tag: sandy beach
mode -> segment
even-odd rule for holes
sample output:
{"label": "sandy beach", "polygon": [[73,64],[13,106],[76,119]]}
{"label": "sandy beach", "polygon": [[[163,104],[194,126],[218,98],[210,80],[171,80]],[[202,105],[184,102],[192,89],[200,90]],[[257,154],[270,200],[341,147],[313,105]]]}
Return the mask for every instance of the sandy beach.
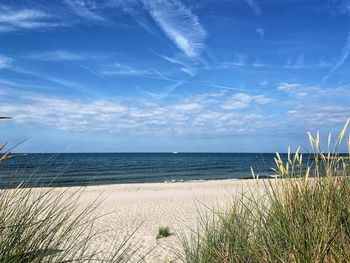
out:
{"label": "sandy beach", "polygon": [[[99,214],[104,214],[106,215],[98,219],[95,226],[97,230],[102,231],[114,229],[94,240],[94,246],[107,247],[111,244],[116,233],[119,239],[130,233],[139,227],[132,239],[141,248],[137,251],[141,256],[151,250],[145,259],[146,262],[173,262],[177,257],[170,251],[179,246],[177,234],[190,234],[189,228],[196,229],[200,213],[204,213],[209,212],[209,208],[222,208],[229,204],[233,196],[245,189],[256,186],[256,181],[252,180],[221,180],[217,181],[207,181],[164,183],[124,184],[115,185],[93,186],[86,187],[80,198],[80,206],[83,207],[100,197],[103,201],[99,208]],[[158,240],[155,239],[160,226],[168,226],[173,234],[172,236]],[[135,259],[139,256],[135,254]],[[70,189],[74,191],[74,187]]]}

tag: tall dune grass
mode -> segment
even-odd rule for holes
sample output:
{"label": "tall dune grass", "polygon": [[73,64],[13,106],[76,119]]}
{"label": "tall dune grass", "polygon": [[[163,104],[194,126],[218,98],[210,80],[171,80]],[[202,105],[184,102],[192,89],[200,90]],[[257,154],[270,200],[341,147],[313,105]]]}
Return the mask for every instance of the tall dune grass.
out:
{"label": "tall dune grass", "polygon": [[[276,170],[279,175],[278,179],[257,182],[253,188],[235,198],[229,210],[207,215],[201,217],[201,225],[198,230],[194,230],[191,237],[181,237],[183,252],[180,257],[183,262],[193,263],[240,262],[350,262],[350,204],[349,153],[346,157],[340,154],[340,149],[345,146],[343,142],[349,122],[348,120],[333,145],[331,134],[328,138],[328,148],[325,154],[320,147],[320,138],[319,133],[314,137],[309,133],[310,144],[313,150],[312,158],[305,167],[302,160],[303,156],[298,150],[293,154],[288,150],[288,157],[285,161],[276,153]],[[350,151],[350,143],[348,139],[346,146]]]}
{"label": "tall dune grass", "polygon": [[[131,261],[132,254],[137,250],[137,246],[130,242],[131,235],[124,237],[117,237],[111,245],[109,249],[91,246],[95,239],[102,236],[106,233],[99,233],[94,228],[94,224],[100,215],[96,211],[101,200],[97,200],[83,208],[78,207],[79,198],[83,190],[82,188],[75,191],[65,189],[39,188],[35,189],[27,187],[23,184],[19,184],[16,188],[0,189],[0,262],[12,263],[38,262],[127,262]],[[13,156],[8,151],[0,155],[0,164]],[[0,149],[0,152],[5,146],[4,144]]]}

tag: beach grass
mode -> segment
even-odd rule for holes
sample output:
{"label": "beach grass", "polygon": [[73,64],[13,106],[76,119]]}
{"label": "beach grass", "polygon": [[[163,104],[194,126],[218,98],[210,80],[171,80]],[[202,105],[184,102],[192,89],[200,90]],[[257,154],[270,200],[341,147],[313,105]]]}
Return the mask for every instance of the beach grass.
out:
{"label": "beach grass", "polygon": [[[12,263],[26,262],[131,262],[131,257],[137,249],[137,244],[133,244],[130,240],[134,233],[122,237],[116,236],[108,249],[101,247],[92,246],[94,240],[107,233],[95,231],[94,224],[101,215],[97,210],[102,200],[98,199],[83,207],[79,206],[79,197],[84,192],[84,188],[76,188],[76,190],[47,188],[36,188],[28,187],[23,183],[14,188],[0,189],[0,262]],[[0,156],[0,164],[13,156],[8,150]],[[6,145],[5,143],[0,149],[3,150]]]}
{"label": "beach grass", "polygon": [[179,253],[181,261],[189,263],[232,262],[350,262],[350,196],[349,161],[339,152],[345,147],[350,150],[350,136],[347,143],[343,143],[349,121],[348,121],[332,146],[330,134],[328,138],[328,150],[325,154],[320,147],[320,137],[319,133],[314,137],[309,133],[310,144],[313,150],[313,156],[305,167],[303,163],[303,154],[299,153],[299,148],[292,154],[289,149],[287,160],[282,160],[281,155],[276,154],[276,168],[279,178],[257,182],[255,186],[235,197],[229,209],[218,212],[209,212],[201,217],[200,226],[192,231],[190,237],[183,235],[180,239],[183,251]]}

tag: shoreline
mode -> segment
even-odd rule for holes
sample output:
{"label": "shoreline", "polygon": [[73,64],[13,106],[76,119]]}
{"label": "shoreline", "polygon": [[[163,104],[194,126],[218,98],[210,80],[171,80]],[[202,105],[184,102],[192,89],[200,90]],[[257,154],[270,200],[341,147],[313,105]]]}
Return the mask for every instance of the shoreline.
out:
{"label": "shoreline", "polygon": [[[101,187],[116,186],[135,185],[133,186],[141,185],[139,186],[150,185],[164,185],[181,184],[194,183],[217,182],[238,182],[261,181],[275,179],[275,177],[271,176],[259,176],[259,178],[227,178],[219,179],[221,178],[209,179],[205,179],[183,180],[167,180],[159,182],[136,182],[108,183],[94,184],[60,185],[51,184],[43,185],[28,185],[22,184],[21,188],[25,189],[27,188],[31,188],[35,189],[40,188],[78,188]],[[18,184],[10,187],[0,187],[0,190],[12,189],[16,188]]]}
{"label": "shoreline", "polygon": [[[25,189],[31,188],[34,189],[87,189],[87,190],[95,188],[97,190],[102,190],[102,188],[111,190],[126,189],[140,189],[138,188],[148,189],[160,187],[162,186],[166,188],[181,188],[181,186],[188,187],[193,186],[197,184],[202,185],[216,185],[220,186],[221,184],[226,185],[229,183],[235,183],[235,185],[240,183],[244,184],[245,183],[250,184],[253,182],[261,182],[276,179],[271,177],[272,178],[260,178],[256,179],[252,178],[241,179],[237,178],[215,179],[211,179],[207,180],[203,179],[199,180],[195,180],[181,181],[183,180],[175,181],[153,182],[147,182],[139,183],[141,182],[131,183],[113,183],[101,184],[81,185],[77,185],[41,186],[25,186],[20,188]],[[15,188],[0,188],[0,190],[13,189]]]}

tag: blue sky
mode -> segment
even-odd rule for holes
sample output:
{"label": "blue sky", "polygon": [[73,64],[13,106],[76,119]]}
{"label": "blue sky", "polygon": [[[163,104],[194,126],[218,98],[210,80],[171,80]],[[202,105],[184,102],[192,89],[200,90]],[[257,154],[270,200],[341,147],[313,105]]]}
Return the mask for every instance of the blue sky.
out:
{"label": "blue sky", "polygon": [[288,146],[306,145],[306,132],[319,129],[323,133],[339,130],[349,116],[350,108],[350,1],[346,0],[195,0],[114,0],[18,1],[2,0],[0,4],[0,115],[13,116],[13,120],[0,122],[1,138],[13,144],[31,138],[17,150],[38,152],[145,151],[201,151],[246,152],[285,151]]}

